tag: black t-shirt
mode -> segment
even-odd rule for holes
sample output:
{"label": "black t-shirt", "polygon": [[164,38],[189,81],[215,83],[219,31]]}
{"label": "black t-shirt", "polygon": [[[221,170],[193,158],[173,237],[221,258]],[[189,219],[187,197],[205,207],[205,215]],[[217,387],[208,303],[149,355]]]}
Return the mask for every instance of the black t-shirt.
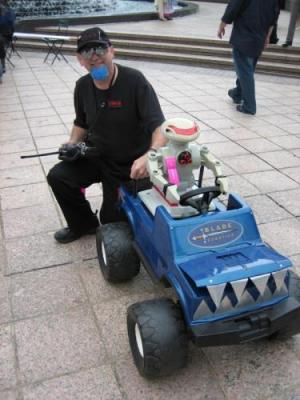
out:
{"label": "black t-shirt", "polygon": [[164,117],[157,97],[152,87],[141,72],[131,68],[118,65],[118,76],[113,86],[106,90],[100,90],[96,88],[90,74],[85,75],[77,81],[74,94],[74,98],[76,117],[73,124],[88,130],[87,143],[98,148],[101,158],[106,158],[121,165],[131,165],[134,160],[146,152],[150,145],[153,131],[164,122]]}

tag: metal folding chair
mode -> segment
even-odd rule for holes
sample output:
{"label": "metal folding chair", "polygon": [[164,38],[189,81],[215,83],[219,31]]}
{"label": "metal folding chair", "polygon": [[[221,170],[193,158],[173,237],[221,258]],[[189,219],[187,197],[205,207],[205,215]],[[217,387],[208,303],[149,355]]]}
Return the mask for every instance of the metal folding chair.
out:
{"label": "metal folding chair", "polygon": [[44,59],[44,62],[46,62],[50,54],[54,54],[54,57],[51,64],[53,65],[53,64],[57,58],[60,62],[60,56],[67,64],[68,62],[68,61],[64,55],[63,56],[62,50],[65,40],[61,39],[50,38],[46,38],[42,39],[44,43],[46,43],[48,47],[48,51]]}
{"label": "metal folding chair", "polygon": [[[44,38],[43,41],[47,44],[48,48],[48,51],[45,57],[44,62],[46,62],[50,54],[54,54],[54,57],[51,64],[53,64],[57,58],[60,62],[60,57],[65,60],[66,64],[68,61],[62,52],[63,44],[64,46],[65,41],[61,39],[54,39]],[[62,35],[67,33],[69,27],[69,23],[68,20],[64,19],[60,19],[58,22],[57,27],[57,34]]]}
{"label": "metal folding chair", "polygon": [[69,24],[68,20],[64,19],[60,19],[58,22],[58,26],[57,24],[58,29],[58,33],[61,34],[66,34],[68,30],[69,26]]}

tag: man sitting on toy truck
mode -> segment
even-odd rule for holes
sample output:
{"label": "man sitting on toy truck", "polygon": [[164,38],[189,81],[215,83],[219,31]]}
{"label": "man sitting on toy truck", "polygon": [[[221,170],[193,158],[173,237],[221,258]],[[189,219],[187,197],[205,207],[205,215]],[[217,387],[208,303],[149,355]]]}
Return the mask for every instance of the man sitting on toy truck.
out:
{"label": "man sitting on toy truck", "polygon": [[54,236],[59,243],[69,243],[79,238],[83,235],[94,233],[99,223],[97,216],[93,212],[81,189],[87,187],[96,182],[101,182],[103,191],[103,201],[100,213],[100,220],[102,224],[123,220],[125,217],[118,203],[118,187],[131,179],[135,179],[149,186],[149,182],[140,181],[147,176],[146,164],[148,148],[158,148],[168,141],[160,132],[160,126],[165,120],[157,97],[152,87],[140,71],[114,63],[114,49],[106,33],[98,27],[85,30],[79,37],[77,44],[77,57],[79,62],[89,73],[77,80],[74,96],[76,117],[69,141],[66,146],[76,149],[79,142],[84,142],[89,146],[95,147],[98,151],[98,156],[89,157],[81,157],[80,149],[77,156],[68,158],[68,153],[59,157],[62,161],[53,167],[48,174],[48,181],[67,221],[67,227],[56,232]]}

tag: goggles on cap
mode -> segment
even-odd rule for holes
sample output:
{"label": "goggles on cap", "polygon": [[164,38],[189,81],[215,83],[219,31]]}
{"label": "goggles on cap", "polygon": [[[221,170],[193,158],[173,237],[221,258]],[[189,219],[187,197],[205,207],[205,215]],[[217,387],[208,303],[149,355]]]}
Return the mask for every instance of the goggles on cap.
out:
{"label": "goggles on cap", "polygon": [[97,56],[102,57],[108,52],[108,47],[104,48],[100,46],[96,46],[84,49],[83,49],[79,52],[81,55],[85,60],[88,60],[93,56],[94,52]]}

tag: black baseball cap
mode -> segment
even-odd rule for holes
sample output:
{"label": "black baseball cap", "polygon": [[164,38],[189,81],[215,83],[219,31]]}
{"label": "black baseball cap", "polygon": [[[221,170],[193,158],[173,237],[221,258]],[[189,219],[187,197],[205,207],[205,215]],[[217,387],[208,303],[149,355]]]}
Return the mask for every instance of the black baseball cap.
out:
{"label": "black baseball cap", "polygon": [[86,30],[81,33],[78,38],[77,43],[77,52],[80,52],[84,47],[88,47],[94,45],[100,46],[104,48],[111,46],[111,43],[107,35],[101,28],[97,27],[93,27]]}

